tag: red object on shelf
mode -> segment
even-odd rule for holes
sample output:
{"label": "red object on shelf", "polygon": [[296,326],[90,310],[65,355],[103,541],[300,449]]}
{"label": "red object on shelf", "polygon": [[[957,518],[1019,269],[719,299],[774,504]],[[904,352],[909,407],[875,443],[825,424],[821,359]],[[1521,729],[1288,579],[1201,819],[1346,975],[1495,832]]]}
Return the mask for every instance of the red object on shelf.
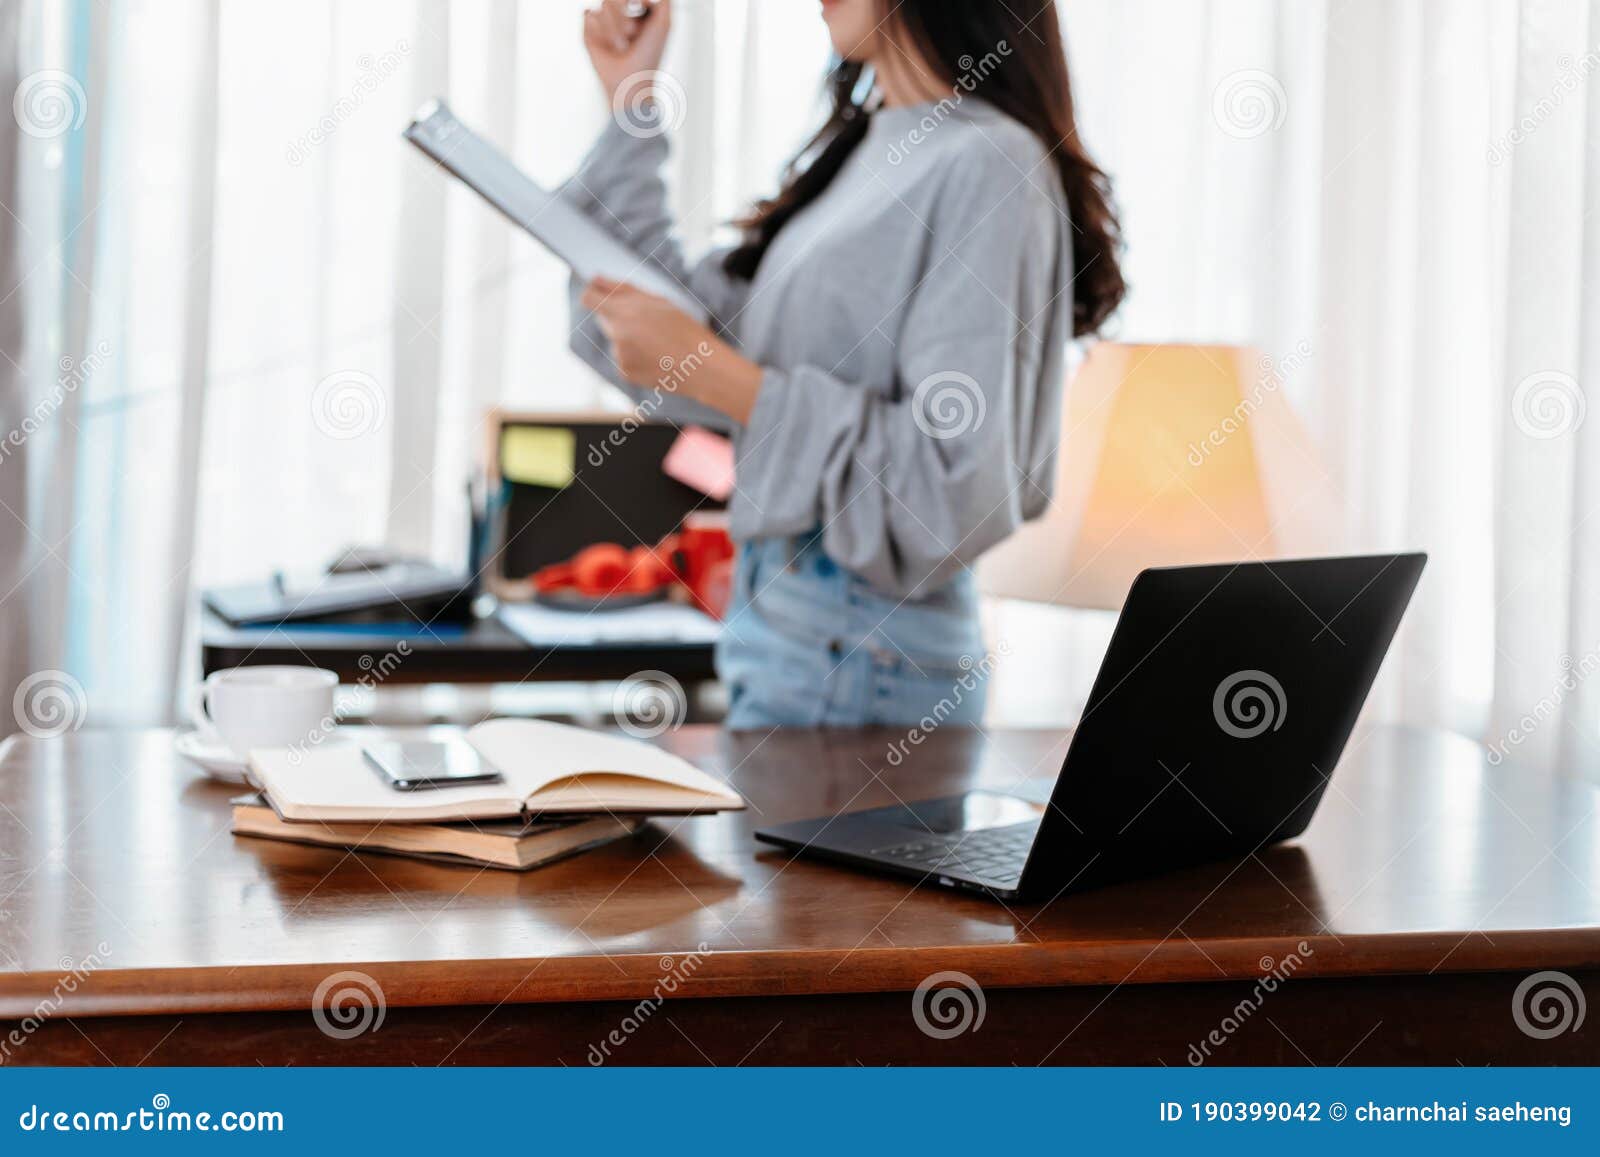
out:
{"label": "red object on shelf", "polygon": [[660,548],[638,547],[630,549],[614,543],[595,544],[580,551],[570,560],[544,567],[531,577],[532,588],[539,594],[574,593],[590,598],[603,598],[617,594],[641,595],[653,593],[676,584],[680,577],[669,558],[672,540]]}
{"label": "red object on shelf", "polygon": [[536,592],[547,593],[572,587],[574,582],[573,567],[570,561],[545,567],[533,575],[532,582]]}
{"label": "red object on shelf", "polygon": [[616,595],[649,595],[682,583],[694,603],[706,613],[721,619],[730,593],[734,548],[724,526],[716,521],[691,519],[680,533],[669,536],[655,547],[637,546],[630,549],[615,543],[601,543],[584,548],[569,560],[542,568],[531,577],[532,590],[541,595],[574,594],[599,600]]}
{"label": "red object on shelf", "polygon": [[614,543],[602,543],[585,548],[571,559],[572,584],[579,593],[590,596],[603,596],[612,593],[624,584],[632,568],[631,556],[626,548]]}
{"label": "red object on shelf", "polygon": [[731,589],[734,547],[726,528],[721,522],[709,519],[702,521],[691,518],[678,536],[678,552],[683,561],[684,582],[697,606],[708,614],[721,620],[725,612]]}
{"label": "red object on shelf", "polygon": [[644,593],[675,584],[679,577],[668,556],[664,558],[660,550],[671,550],[665,546],[659,550],[640,546],[630,552],[631,567],[628,579],[628,590],[638,593]]}

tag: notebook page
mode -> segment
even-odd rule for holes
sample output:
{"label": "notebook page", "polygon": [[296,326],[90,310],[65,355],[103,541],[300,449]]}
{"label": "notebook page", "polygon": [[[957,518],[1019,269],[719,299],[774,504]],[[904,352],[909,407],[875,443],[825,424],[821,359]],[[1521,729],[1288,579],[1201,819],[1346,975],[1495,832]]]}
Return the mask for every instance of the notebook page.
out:
{"label": "notebook page", "polygon": [[643,741],[540,720],[498,719],[478,724],[467,732],[466,738],[490,762],[503,769],[518,768],[517,786],[528,785],[524,797],[533,795],[541,787],[572,776],[593,773],[639,778],[700,793],[712,804],[727,807],[743,807],[742,799],[719,781],[684,760]]}
{"label": "notebook page", "polygon": [[310,751],[299,752],[286,748],[252,750],[248,755],[253,776],[287,819],[403,821],[504,818],[520,815],[523,799],[537,784],[520,778],[514,768],[502,767],[504,782],[406,792],[394,789],[365,759],[360,742],[333,740]]}

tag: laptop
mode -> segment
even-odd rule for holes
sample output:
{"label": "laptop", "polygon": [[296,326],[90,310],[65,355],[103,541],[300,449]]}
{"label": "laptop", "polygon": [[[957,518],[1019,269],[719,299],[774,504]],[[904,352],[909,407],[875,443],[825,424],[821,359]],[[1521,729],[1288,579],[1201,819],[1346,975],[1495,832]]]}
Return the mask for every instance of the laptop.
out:
{"label": "laptop", "polygon": [[759,830],[756,838],[800,853],[1002,899],[1041,899],[1199,862],[1239,857],[1300,834],[1312,819],[1423,570],[1427,556],[1418,553],[1148,569],[1136,577],[1047,804],[990,790],[789,823]]}

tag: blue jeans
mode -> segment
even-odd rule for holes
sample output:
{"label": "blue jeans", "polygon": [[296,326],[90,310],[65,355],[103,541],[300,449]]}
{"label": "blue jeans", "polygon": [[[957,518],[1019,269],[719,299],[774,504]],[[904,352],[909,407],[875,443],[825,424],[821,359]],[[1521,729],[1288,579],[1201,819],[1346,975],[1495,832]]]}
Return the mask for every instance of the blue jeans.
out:
{"label": "blue jeans", "polygon": [[829,559],[815,533],[797,539],[761,539],[741,545],[723,632],[717,646],[717,670],[730,692],[728,728],[910,726],[935,722],[975,723],[983,717],[986,669],[974,577],[965,572],[946,587],[911,602],[883,594]]}

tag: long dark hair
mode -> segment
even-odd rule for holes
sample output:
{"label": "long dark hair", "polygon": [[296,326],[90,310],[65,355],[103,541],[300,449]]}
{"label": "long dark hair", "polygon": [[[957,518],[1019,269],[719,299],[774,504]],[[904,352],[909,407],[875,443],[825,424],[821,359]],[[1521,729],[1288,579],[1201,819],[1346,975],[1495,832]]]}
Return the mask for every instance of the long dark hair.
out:
{"label": "long dark hair", "polygon": [[[883,18],[889,34],[902,33],[943,83],[956,86],[975,60],[999,61],[981,82],[981,99],[1031,130],[1042,141],[1059,173],[1072,227],[1075,261],[1073,322],[1075,336],[1096,333],[1117,307],[1127,291],[1118,260],[1122,242],[1108,177],[1091,160],[1078,138],[1070,80],[1054,0],[902,0]],[[826,123],[787,166],[777,195],[759,202],[737,224],[743,231],[742,243],[728,253],[723,264],[730,275],[752,279],[771,241],[789,220],[827,187],[866,134],[871,115],[860,62],[843,61],[828,79],[833,109]]]}

